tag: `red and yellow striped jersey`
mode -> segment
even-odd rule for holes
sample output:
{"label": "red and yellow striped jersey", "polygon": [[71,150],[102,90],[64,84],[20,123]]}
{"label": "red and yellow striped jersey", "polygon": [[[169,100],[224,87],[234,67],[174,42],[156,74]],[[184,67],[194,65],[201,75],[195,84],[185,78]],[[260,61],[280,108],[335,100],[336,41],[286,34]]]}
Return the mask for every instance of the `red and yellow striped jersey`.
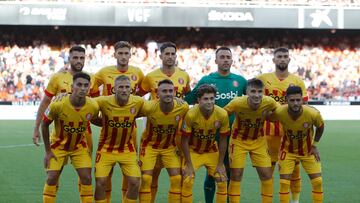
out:
{"label": "red and yellow striped jersey", "polygon": [[134,146],[133,139],[134,134],[133,132],[135,125],[135,120],[139,113],[143,105],[144,101],[141,97],[130,95],[128,103],[124,106],[119,106],[116,101],[114,94],[109,96],[103,96],[95,98],[95,100],[98,104],[100,110],[102,114],[102,127],[100,136],[99,140],[98,151],[114,153],[131,152],[136,150]]}
{"label": "red and yellow striped jersey", "polygon": [[218,151],[218,146],[216,140],[215,142],[216,133],[219,132],[220,136],[228,136],[230,133],[228,113],[223,109],[216,105],[211,115],[207,120],[201,113],[198,103],[189,110],[185,117],[182,128],[183,132],[183,136],[191,136],[189,144],[191,150],[198,153],[203,153],[214,152]]}
{"label": "red and yellow striped jersey", "polygon": [[[281,104],[285,104],[286,103],[285,98],[286,91],[289,86],[293,86],[294,85],[299,86],[302,88],[303,92],[303,97],[304,101],[308,101],[307,91],[305,87],[305,85],[301,78],[293,74],[289,73],[288,77],[287,78],[283,80],[279,80],[274,71],[273,73],[269,73],[261,74],[261,75],[257,77],[264,83],[265,91],[265,95],[268,96],[272,97],[275,101]],[[266,121],[265,124],[265,135],[274,136],[282,136],[280,128],[281,128],[279,122],[272,122]]]}
{"label": "red and yellow striped jersey", "polygon": [[254,140],[260,137],[264,136],[264,132],[263,128],[266,117],[266,113],[274,110],[281,105],[274,101],[271,97],[265,96],[263,97],[260,105],[258,109],[256,110],[251,109],[248,103],[248,96],[243,96],[241,97],[237,97],[230,101],[230,103],[225,106],[224,109],[229,112],[235,112],[235,120],[232,126],[232,139],[239,139],[243,140],[250,139]]}
{"label": "red and yellow striped jersey", "polygon": [[142,82],[140,86],[140,91],[143,95],[149,92],[151,93],[151,99],[156,99],[157,97],[157,93],[158,83],[162,80],[167,79],[171,80],[174,84],[175,92],[175,96],[179,98],[183,98],[186,93],[190,91],[190,79],[188,74],[184,71],[177,67],[176,66],[175,71],[172,75],[167,75],[162,72],[160,68],[157,69],[147,74]]}
{"label": "red and yellow striped jersey", "polygon": [[168,113],[164,113],[160,108],[160,104],[158,100],[153,100],[151,101],[147,101],[145,102],[141,111],[141,115],[147,117],[147,122],[145,131],[143,133],[141,141],[141,147],[143,148],[149,145],[156,149],[165,149],[171,146],[175,146],[175,136],[179,128],[179,124],[182,120],[189,108],[188,104],[186,103],[181,104],[174,100],[174,106],[172,111]]}
{"label": "red and yellow striped jersey", "polygon": [[95,79],[92,89],[91,94],[92,96],[96,96],[100,94],[100,92],[99,87],[103,85],[103,89],[102,94],[104,96],[115,94],[114,89],[114,83],[116,78],[121,75],[125,75],[125,76],[129,77],[131,85],[132,90],[132,94],[135,94],[138,89],[139,86],[144,77],[144,75],[142,71],[138,68],[133,66],[129,66],[127,71],[123,72],[119,71],[116,66],[108,66],[101,69],[96,73],[94,77]]}
{"label": "red and yellow striped jersey", "polygon": [[86,96],[86,102],[84,106],[79,109],[75,109],[75,108],[70,102],[70,95],[66,95],[61,101],[52,102],[49,106],[45,112],[44,117],[44,121],[48,123],[55,121],[55,131],[52,131],[50,138],[50,144],[52,149],[58,148],[66,151],[70,151],[74,150],[78,148],[80,144],[84,147],[86,147],[85,135],[87,131],[88,123],[94,116],[97,116],[99,108],[97,103],[92,99]]}
{"label": "red and yellow striped jersey", "polygon": [[303,104],[303,111],[300,117],[295,120],[289,115],[288,110],[288,105],[284,105],[276,109],[271,119],[277,120],[282,124],[285,134],[282,138],[280,150],[284,150],[291,153],[295,153],[299,155],[307,155],[310,151],[313,142],[314,136],[314,132],[313,127],[321,127],[325,124],[319,111],[313,107],[308,106]]}
{"label": "red and yellow striped jersey", "polygon": [[[68,71],[62,71],[57,73],[56,73],[50,77],[49,83],[48,84],[45,90],[45,94],[49,97],[51,98],[56,95],[60,93],[71,93],[72,91],[71,87],[73,82],[73,75]],[[91,78],[91,86],[94,82],[94,78],[92,74],[89,74]]]}

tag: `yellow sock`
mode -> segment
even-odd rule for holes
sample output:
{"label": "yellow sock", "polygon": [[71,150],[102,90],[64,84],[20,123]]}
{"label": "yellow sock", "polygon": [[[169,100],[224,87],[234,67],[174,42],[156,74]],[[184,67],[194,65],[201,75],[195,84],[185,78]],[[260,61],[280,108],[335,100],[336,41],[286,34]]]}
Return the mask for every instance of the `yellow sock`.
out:
{"label": "yellow sock", "polygon": [[283,203],[289,203],[290,199],[289,188],[290,190],[290,180],[282,179],[280,179],[280,189],[279,194],[280,202]]}
{"label": "yellow sock", "polygon": [[112,180],[110,177],[108,181],[107,180],[106,192],[105,190],[106,194],[106,203],[111,203],[111,199],[112,185]]}
{"label": "yellow sock", "polygon": [[299,201],[301,189],[301,185],[300,168],[300,163],[296,163],[292,176],[290,184],[291,196],[292,201]]}
{"label": "yellow sock", "polygon": [[56,195],[57,191],[57,187],[56,185],[52,186],[45,184],[43,191],[43,203],[55,203]]}
{"label": "yellow sock", "polygon": [[232,203],[240,203],[240,198],[241,190],[240,192],[241,186],[241,182],[239,181],[230,180],[228,195],[229,197],[229,202]]}
{"label": "yellow sock", "polygon": [[145,174],[143,174],[142,177],[139,195],[140,203],[149,203],[151,200],[151,188],[152,176]]}
{"label": "yellow sock", "polygon": [[94,194],[93,195],[92,185],[83,185],[83,184],[79,187],[81,187],[80,193],[81,199],[81,203],[91,203],[93,202],[93,198]]}
{"label": "yellow sock", "polygon": [[182,189],[181,194],[181,202],[184,203],[192,203],[193,199],[192,194],[192,190],[194,182],[194,178],[190,178],[188,175],[183,181]]}
{"label": "yellow sock", "polygon": [[322,203],[323,201],[323,190],[322,177],[318,177],[311,180],[312,188],[312,195],[313,203]]}
{"label": "yellow sock", "polygon": [[216,185],[217,185],[216,200],[217,203],[226,203],[227,201],[227,182],[225,181],[223,182],[217,182]]}
{"label": "yellow sock", "polygon": [[95,200],[95,203],[106,203],[108,201],[105,199],[103,200]]}
{"label": "yellow sock", "polygon": [[125,196],[123,202],[124,203],[135,203],[138,201],[135,199],[130,199]]}
{"label": "yellow sock", "polygon": [[170,176],[170,187],[168,197],[168,202],[175,203],[180,203],[181,201],[181,179],[182,179],[181,175],[176,175],[174,176]]}
{"label": "yellow sock", "polygon": [[128,182],[126,176],[123,175],[122,184],[122,200],[125,201],[126,194],[127,192]]}
{"label": "yellow sock", "polygon": [[263,181],[261,181],[261,189],[262,203],[272,203],[273,195],[273,180],[271,177],[271,179]]}
{"label": "yellow sock", "polygon": [[78,187],[79,195],[81,192],[81,182],[79,176],[78,178]]}

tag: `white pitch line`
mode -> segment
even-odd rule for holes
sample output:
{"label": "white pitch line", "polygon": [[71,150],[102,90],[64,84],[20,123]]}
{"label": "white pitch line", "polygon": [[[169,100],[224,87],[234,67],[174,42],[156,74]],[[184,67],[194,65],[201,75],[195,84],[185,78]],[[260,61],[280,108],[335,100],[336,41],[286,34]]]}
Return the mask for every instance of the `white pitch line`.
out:
{"label": "white pitch line", "polygon": [[[36,146],[33,144],[22,144],[20,145],[10,145],[0,146],[0,149],[15,148],[21,147],[25,147]],[[41,145],[44,143],[39,143]]]}

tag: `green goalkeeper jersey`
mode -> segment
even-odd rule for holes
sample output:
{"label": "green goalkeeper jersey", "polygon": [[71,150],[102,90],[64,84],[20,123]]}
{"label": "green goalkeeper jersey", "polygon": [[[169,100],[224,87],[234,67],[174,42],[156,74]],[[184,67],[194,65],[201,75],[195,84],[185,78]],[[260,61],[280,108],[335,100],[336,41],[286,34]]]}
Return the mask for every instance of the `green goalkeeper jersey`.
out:
{"label": "green goalkeeper jersey", "polygon": [[[195,87],[190,93],[186,95],[185,100],[187,102],[190,104],[196,103],[197,99],[196,91],[199,86],[203,84],[210,84],[216,86],[217,92],[215,100],[215,104],[221,107],[225,106],[235,97],[244,95],[246,91],[247,81],[244,77],[231,73],[226,76],[220,75],[217,71],[206,76],[202,77]],[[229,118],[230,124],[231,126],[235,118],[233,113]]]}

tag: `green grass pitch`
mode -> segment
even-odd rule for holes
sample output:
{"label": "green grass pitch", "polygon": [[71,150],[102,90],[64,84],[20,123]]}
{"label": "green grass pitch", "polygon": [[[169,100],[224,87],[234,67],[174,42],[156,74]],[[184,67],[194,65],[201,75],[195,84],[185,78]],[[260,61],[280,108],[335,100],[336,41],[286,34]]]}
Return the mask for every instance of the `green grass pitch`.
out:
{"label": "green grass pitch", "polygon": [[[0,203],[33,203],[42,201],[42,191],[45,178],[45,172],[43,168],[43,161],[44,149],[42,144],[40,147],[30,146],[34,121],[5,121],[1,120],[0,126]],[[360,177],[358,173],[360,170],[359,151],[360,153],[360,125],[359,121],[327,121],[324,134],[319,147],[322,162],[324,185],[325,203],[333,203],[360,202],[360,195],[359,191]],[[77,179],[75,171],[71,165],[67,165],[64,170],[60,180],[60,187],[57,197],[57,202],[64,203],[70,203],[79,202],[79,196],[77,186]],[[242,183],[242,189],[241,198],[242,202],[253,203],[260,202],[260,187],[258,178],[255,171],[248,162]],[[194,189],[194,202],[204,202],[203,190],[202,187],[205,174],[205,170],[201,169],[197,171]],[[160,178],[157,199],[158,203],[167,202],[167,194],[169,183],[166,170],[163,170]],[[119,167],[117,166],[114,173],[113,180],[113,202],[120,202],[121,182],[121,177]],[[301,202],[306,203],[311,202],[311,186],[307,176],[302,169],[303,185],[302,187]],[[274,173],[274,181],[275,187],[274,194],[274,202],[278,202],[278,191],[279,185],[278,173]],[[99,128],[93,127],[94,134],[93,135],[95,144],[97,142],[99,133]]]}

